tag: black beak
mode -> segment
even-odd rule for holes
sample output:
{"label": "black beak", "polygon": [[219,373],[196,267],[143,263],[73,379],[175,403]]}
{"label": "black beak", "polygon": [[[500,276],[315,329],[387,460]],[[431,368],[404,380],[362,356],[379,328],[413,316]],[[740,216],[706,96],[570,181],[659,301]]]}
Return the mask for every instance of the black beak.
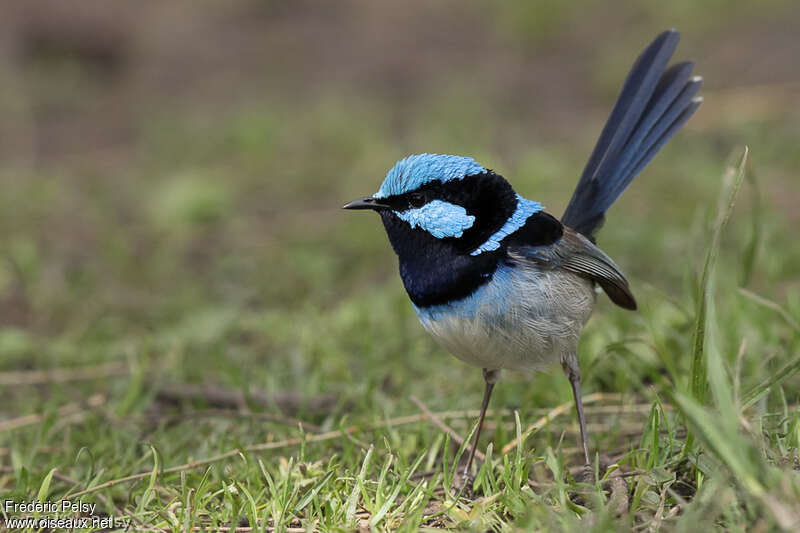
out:
{"label": "black beak", "polygon": [[343,206],[343,209],[360,210],[366,209],[377,210],[387,209],[388,205],[379,200],[369,196],[367,196],[350,202]]}

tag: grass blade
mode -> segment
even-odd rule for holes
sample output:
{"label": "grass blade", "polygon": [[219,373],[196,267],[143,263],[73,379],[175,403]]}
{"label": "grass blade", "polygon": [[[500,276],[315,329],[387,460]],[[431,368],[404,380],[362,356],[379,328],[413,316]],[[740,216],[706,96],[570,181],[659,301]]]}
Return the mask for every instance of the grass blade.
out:
{"label": "grass blade", "polygon": [[773,387],[778,386],[786,380],[800,371],[800,354],[777,371],[771,374],[769,378],[750,390],[744,397],[742,405],[742,409],[746,409],[752,406],[765,395],[771,391]]}
{"label": "grass blade", "polygon": [[[728,222],[735,204],[736,197],[745,175],[745,170],[748,158],[749,150],[746,146],[737,165],[729,165],[724,172],[717,210],[712,239],[706,255],[698,293],[695,323],[693,328],[692,353],[690,376],[690,394],[701,406],[706,404],[707,375],[706,350],[708,319],[708,308],[712,292],[713,271],[719,252],[721,237],[722,233]],[[688,451],[693,441],[691,433],[687,437],[684,452]]]}

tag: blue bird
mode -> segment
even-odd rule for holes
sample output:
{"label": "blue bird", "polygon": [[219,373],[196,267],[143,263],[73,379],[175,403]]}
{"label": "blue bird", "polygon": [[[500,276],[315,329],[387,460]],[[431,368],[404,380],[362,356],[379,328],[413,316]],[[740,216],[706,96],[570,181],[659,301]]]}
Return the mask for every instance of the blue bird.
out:
{"label": "blue bird", "polygon": [[378,211],[398,260],[401,278],[422,325],[442,347],[466,363],[482,368],[485,388],[479,421],[464,474],[468,478],[490,397],[500,369],[537,371],[559,362],[571,383],[575,401],[585,462],[591,464],[581,396],[577,349],[580,332],[592,313],[599,286],[615,304],[633,311],[637,306],[627,280],[619,266],[595,244],[595,235],[609,207],[659,150],[697,110],[703,98],[696,96],[703,79],[690,75],[694,64],[686,61],[666,68],[680,38],[676,29],[661,33],[635,61],[561,220],[546,212],[541,203],[521,197],[503,177],[469,157],[429,154],[412,155],[395,163],[376,193],[344,205],[344,209],[366,209]]}

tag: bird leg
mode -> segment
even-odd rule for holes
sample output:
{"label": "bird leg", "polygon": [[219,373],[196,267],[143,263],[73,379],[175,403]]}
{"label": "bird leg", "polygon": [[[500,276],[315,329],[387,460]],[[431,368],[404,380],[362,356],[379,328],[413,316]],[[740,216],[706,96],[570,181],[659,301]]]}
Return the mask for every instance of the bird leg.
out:
{"label": "bird leg", "polygon": [[499,375],[499,370],[491,370],[484,368],[483,375],[485,382],[485,390],[478,424],[468,458],[467,464],[464,470],[464,477],[469,479],[471,467],[477,447],[486,412],[488,406],[492,391]]}
{"label": "bird leg", "polygon": [[571,353],[562,360],[562,367],[571,384],[577,412],[580,430],[581,443],[583,448],[585,463],[587,465],[591,464],[588,445],[588,438],[582,402],[579,362],[576,353]]}

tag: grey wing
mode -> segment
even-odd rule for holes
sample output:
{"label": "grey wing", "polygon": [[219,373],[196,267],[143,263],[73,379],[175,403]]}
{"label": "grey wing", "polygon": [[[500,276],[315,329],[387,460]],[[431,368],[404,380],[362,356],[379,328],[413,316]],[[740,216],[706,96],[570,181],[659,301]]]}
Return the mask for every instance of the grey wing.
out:
{"label": "grey wing", "polygon": [[583,236],[565,226],[563,236],[555,244],[544,246],[516,246],[508,248],[509,256],[515,260],[531,261],[545,268],[563,269],[592,280],[599,284],[604,291],[614,303],[626,309],[635,310],[637,305],[626,278],[619,267],[605,253]]}

